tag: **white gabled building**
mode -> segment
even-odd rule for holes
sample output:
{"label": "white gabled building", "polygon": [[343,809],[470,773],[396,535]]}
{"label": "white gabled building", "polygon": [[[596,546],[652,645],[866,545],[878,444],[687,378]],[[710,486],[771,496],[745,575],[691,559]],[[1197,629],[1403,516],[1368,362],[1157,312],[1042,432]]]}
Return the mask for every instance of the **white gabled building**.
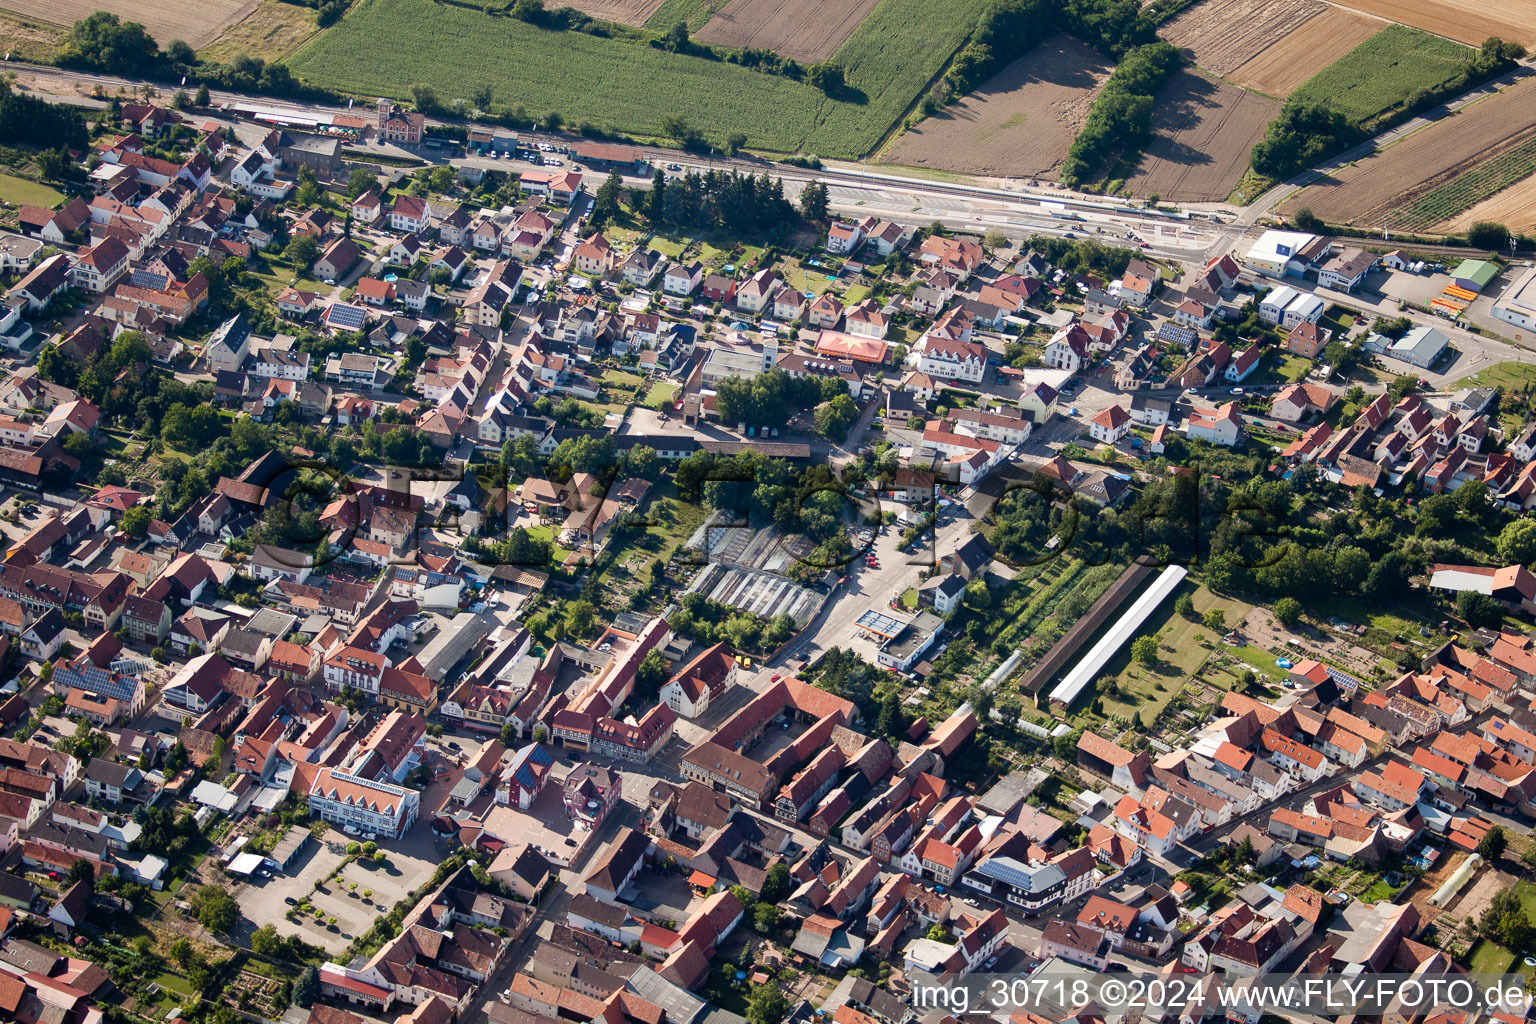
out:
{"label": "white gabled building", "polygon": [[320,769],[309,795],[310,813],[326,821],[361,832],[401,839],[419,814],[419,793],[415,790],[395,785],[373,781],[347,773],[338,768],[327,767]]}

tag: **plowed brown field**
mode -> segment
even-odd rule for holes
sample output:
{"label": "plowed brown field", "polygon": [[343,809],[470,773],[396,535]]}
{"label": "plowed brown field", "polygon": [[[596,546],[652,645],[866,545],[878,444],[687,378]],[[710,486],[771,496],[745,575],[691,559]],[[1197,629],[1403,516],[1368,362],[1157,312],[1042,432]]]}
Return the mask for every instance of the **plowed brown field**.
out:
{"label": "plowed brown field", "polygon": [[803,63],[818,63],[829,59],[877,4],[879,0],[731,0],[695,35],[698,40],[709,44],[739,48],[768,49]]}
{"label": "plowed brown field", "polygon": [[1226,76],[1309,19],[1328,9],[1318,0],[1204,0],[1169,21],[1159,33],[1164,40],[1191,54],[1197,65],[1217,75]]}
{"label": "plowed brown field", "polygon": [[1477,47],[1490,36],[1518,42],[1529,48],[1536,44],[1536,0],[1349,0],[1341,6],[1395,21]]}
{"label": "plowed brown field", "polygon": [[197,48],[209,43],[228,27],[246,16],[257,6],[258,0],[203,0],[193,5],[180,0],[5,0],[5,7],[18,13],[67,27],[99,10],[105,10],[118,15],[123,20],[141,23],[162,48],[174,40],[180,39]]}
{"label": "plowed brown field", "polygon": [[[1528,78],[1433,124],[1378,153],[1331,173],[1320,183],[1309,186],[1283,204],[1282,211],[1290,214],[1304,207],[1325,220],[1371,227],[1394,224],[1394,215],[1407,209],[1417,197],[1485,159],[1491,151],[1506,149],[1511,140],[1536,128],[1536,78]],[[1496,194],[1488,203],[1502,198]]]}
{"label": "plowed brown field", "polygon": [[884,155],[885,162],[977,174],[1004,176],[1051,176],[1059,166],[1088,113],[1095,95],[1112,68],[1094,50],[1064,34],[1046,40],[993,77],[971,94],[903,134]]}
{"label": "plowed brown field", "polygon": [[1186,71],[1179,73],[1159,95],[1152,122],[1153,138],[1145,148],[1138,172],[1126,181],[1126,189],[1136,196],[1158,195],[1164,199],[1187,202],[1224,200],[1248,169],[1251,148],[1263,135],[1266,126],[1281,108],[1276,100]]}
{"label": "plowed brown field", "polygon": [[1383,27],[1383,22],[1342,8],[1332,8],[1309,19],[1227,75],[1228,79],[1240,85],[1283,99],[1322,68],[1341,57]]}
{"label": "plowed brown field", "polygon": [[633,26],[642,26],[647,20],[661,5],[664,0],[560,0],[560,3],[549,3],[548,7],[568,6],[596,18]]}

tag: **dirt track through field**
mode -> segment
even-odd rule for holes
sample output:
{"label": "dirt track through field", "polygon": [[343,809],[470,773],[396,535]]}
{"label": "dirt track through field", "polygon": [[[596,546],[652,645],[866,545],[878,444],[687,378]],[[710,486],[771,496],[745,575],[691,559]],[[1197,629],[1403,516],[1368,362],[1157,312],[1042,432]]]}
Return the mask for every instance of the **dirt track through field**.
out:
{"label": "dirt track through field", "polygon": [[1097,92],[1111,70],[1110,65],[1090,48],[1065,34],[1047,39],[993,77],[967,97],[902,135],[884,155],[884,162],[962,172],[1010,177],[1054,175],[1083,122]]}
{"label": "dirt track through field", "polygon": [[1536,78],[1527,78],[1415,133],[1383,151],[1332,173],[1320,183],[1305,188],[1281,207],[1288,214],[1304,207],[1325,220],[1370,227],[1392,226],[1395,215],[1407,209],[1417,197],[1536,130]]}
{"label": "dirt track through field", "polygon": [[1188,202],[1225,200],[1249,166],[1251,147],[1262,137],[1267,124],[1279,111],[1280,103],[1232,85],[1186,71],[1180,72],[1158,97],[1152,123],[1153,139],[1146,147],[1137,173],[1127,180],[1126,187],[1135,196],[1159,195],[1162,199]]}
{"label": "dirt track through field", "polygon": [[1283,99],[1325,66],[1342,57],[1357,45],[1384,27],[1384,22],[1340,8],[1333,8],[1309,19],[1225,76],[1236,84]]}
{"label": "dirt track through field", "polygon": [[1217,75],[1226,76],[1311,18],[1328,9],[1320,0],[1204,0],[1168,22],[1159,33],[1163,39],[1192,55],[1197,66]]}
{"label": "dirt track through field", "polygon": [[196,49],[212,41],[230,25],[244,18],[257,6],[258,0],[202,0],[194,5],[178,0],[4,0],[6,9],[51,23],[68,26],[99,10],[105,10],[118,15],[123,22],[139,22],[153,36],[162,49],[174,40],[183,40]]}
{"label": "dirt track through field", "polygon": [[737,48],[768,49],[805,64],[820,63],[830,58],[877,4],[879,0],[730,0],[695,36],[700,42]]}
{"label": "dirt track through field", "polygon": [[660,7],[664,0],[559,0],[559,2],[546,4],[549,8],[568,6],[596,18],[637,27],[642,26]]}
{"label": "dirt track through field", "polygon": [[1521,43],[1529,48],[1536,44],[1536,0],[1350,0],[1340,6],[1395,21],[1474,46],[1480,46],[1490,35]]}

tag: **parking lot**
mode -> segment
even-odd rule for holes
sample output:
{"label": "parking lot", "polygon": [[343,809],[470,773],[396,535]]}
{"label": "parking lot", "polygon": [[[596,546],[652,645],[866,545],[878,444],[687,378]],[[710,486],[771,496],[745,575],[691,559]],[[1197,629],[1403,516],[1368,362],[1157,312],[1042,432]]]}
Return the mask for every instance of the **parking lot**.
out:
{"label": "parking lot", "polygon": [[[332,829],[322,843],[310,844],[290,868],[290,873],[275,873],[271,879],[255,876],[234,891],[244,916],[258,926],[273,924],[281,935],[295,935],[332,953],[342,953],[355,936],[367,930],[378,916],[384,914],[437,869],[434,862],[392,849],[386,851],[386,864],[376,865],[358,860],[343,867],[340,882],[331,878],[345,860],[347,837]],[[295,922],[288,919],[285,912],[307,901],[321,914],[300,915]],[[329,928],[329,918],[336,917],[335,931]]]}

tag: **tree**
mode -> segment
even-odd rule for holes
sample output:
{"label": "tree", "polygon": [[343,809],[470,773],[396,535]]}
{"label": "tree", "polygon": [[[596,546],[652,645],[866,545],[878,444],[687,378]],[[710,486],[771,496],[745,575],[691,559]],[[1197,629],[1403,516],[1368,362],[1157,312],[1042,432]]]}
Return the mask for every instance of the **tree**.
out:
{"label": "tree", "polygon": [[173,960],[184,969],[190,968],[196,960],[196,952],[190,941],[183,937],[179,937],[170,944],[169,951]]}
{"label": "tree", "polygon": [[194,103],[197,107],[206,108],[211,103],[211,96],[207,84],[199,85],[194,98]]}
{"label": "tree", "polygon": [[1471,246],[1493,250],[1501,250],[1509,247],[1510,233],[1506,226],[1497,222],[1480,221],[1474,223],[1467,231],[1468,242]]}
{"label": "tree", "polygon": [[1219,608],[1214,608],[1207,611],[1203,616],[1201,621],[1206,628],[1216,632],[1220,632],[1224,631],[1225,619],[1225,614],[1223,610]]}
{"label": "tree", "polygon": [[773,932],[778,926],[780,920],[781,912],[776,905],[765,902],[758,902],[753,907],[753,929],[764,936]]}
{"label": "tree", "polygon": [[800,197],[800,213],[805,220],[815,223],[823,223],[829,219],[829,190],[825,184],[813,181],[805,186]]}
{"label": "tree", "polygon": [[61,64],[90,68],[111,73],[129,73],[139,77],[154,70],[160,59],[159,49],[153,37],[137,22],[121,22],[117,15],[102,11],[98,11],[75,23],[59,48],[58,59]]}
{"label": "tree", "polygon": [[66,154],[60,149],[54,148],[42,150],[36,154],[36,161],[40,176],[45,180],[52,181],[60,181],[67,175],[70,165]]}
{"label": "tree", "polygon": [[984,246],[989,250],[995,250],[1007,247],[1008,241],[1007,237],[999,228],[992,228],[985,235],[983,239]]}
{"label": "tree", "polygon": [[1456,603],[1459,615],[1473,628],[1496,627],[1503,621],[1503,607],[1494,597],[1469,590],[1458,594]]}
{"label": "tree", "polygon": [[814,416],[818,431],[827,437],[835,440],[841,439],[859,418],[859,409],[851,397],[846,394],[841,394],[817,407]]}
{"label": "tree", "polygon": [[747,1007],[745,1017],[753,1024],[781,1024],[787,1016],[789,1009],[789,1001],[777,984],[771,983],[756,987],[748,997]]}
{"label": "tree", "polygon": [[1486,832],[1477,845],[1476,852],[1485,860],[1491,862],[1496,861],[1502,856],[1507,844],[1507,837],[1502,826],[1495,825]]}
{"label": "tree", "polygon": [[1158,659],[1158,644],[1155,637],[1148,635],[1138,636],[1132,643],[1131,648],[1132,657],[1141,664],[1148,667],[1155,665]]}
{"label": "tree", "polygon": [[1506,565],[1518,564],[1527,565],[1536,561],[1536,520],[1528,519],[1518,519],[1505,526],[1498,537],[1496,546],[1500,561]]}
{"label": "tree", "polygon": [[145,505],[137,505],[126,510],[121,521],[120,527],[124,535],[133,538],[141,538],[146,535],[148,526],[152,519],[152,512],[150,507]]}
{"label": "tree", "polygon": [[283,941],[272,924],[267,924],[255,930],[251,936],[251,950],[258,955],[269,957],[278,955],[283,945]]}
{"label": "tree", "polygon": [[294,981],[292,996],[292,1002],[301,1007],[307,1007],[311,1004],[318,993],[318,978],[316,969],[312,966],[306,966]]}
{"label": "tree", "polygon": [[725,146],[725,151],[728,156],[733,157],[737,156],[746,145],[748,141],[748,137],[745,133],[739,132],[735,132],[730,134],[727,138]]}
{"label": "tree", "polygon": [[1193,620],[1197,617],[1192,598],[1189,594],[1182,594],[1176,599],[1174,607],[1176,613],[1185,618]]}
{"label": "tree", "polygon": [[358,166],[350,173],[346,190],[346,194],[349,199],[357,199],[369,191],[379,187],[379,179],[376,173],[370,168],[366,166]]}
{"label": "tree", "polygon": [[791,877],[787,865],[780,861],[775,864],[766,874],[762,889],[761,897],[764,902],[776,903],[789,892]]}
{"label": "tree", "polygon": [[84,881],[91,890],[95,888],[95,871],[90,861],[83,857],[75,859],[72,863],[67,876],[67,882],[71,885],[77,882]]}
{"label": "tree", "polygon": [[432,86],[422,83],[416,83],[409,87],[413,103],[417,111],[423,113],[434,113],[441,107],[435,90]]}
{"label": "tree", "polygon": [[619,219],[623,213],[620,199],[623,186],[622,178],[617,171],[612,171],[598,189],[595,195],[590,220],[593,229],[600,228],[609,221]]}
{"label": "tree", "polygon": [[297,234],[290,239],[284,250],[286,256],[293,264],[297,273],[301,275],[307,272],[320,254],[320,249],[317,241],[313,236],[306,234]]}
{"label": "tree", "polygon": [[646,702],[653,702],[667,679],[667,662],[659,650],[650,650],[636,669],[635,696]]}
{"label": "tree", "polygon": [[1303,609],[1299,601],[1294,598],[1287,596],[1276,601],[1273,609],[1275,616],[1280,622],[1288,627],[1295,627],[1300,621]]}
{"label": "tree", "polygon": [[195,915],[200,924],[216,933],[228,933],[239,918],[238,905],[228,891],[217,886],[205,885],[198,889],[190,901]]}

